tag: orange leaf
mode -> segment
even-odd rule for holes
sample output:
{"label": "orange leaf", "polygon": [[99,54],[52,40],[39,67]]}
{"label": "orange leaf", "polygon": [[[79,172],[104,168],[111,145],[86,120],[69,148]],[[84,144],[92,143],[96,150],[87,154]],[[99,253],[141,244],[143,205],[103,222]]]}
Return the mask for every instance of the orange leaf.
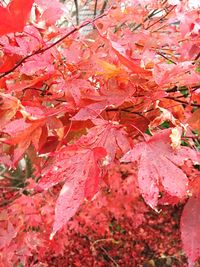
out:
{"label": "orange leaf", "polygon": [[26,120],[23,119],[19,119],[9,123],[4,129],[4,132],[7,133],[12,136],[11,138],[4,141],[8,144],[13,145],[17,145],[17,147],[14,152],[14,164],[18,161],[26,150],[27,150],[31,143],[32,143],[34,147],[38,150],[40,142],[40,138],[42,133],[42,127],[44,124],[45,120],[40,120],[34,121],[30,123],[24,121]]}
{"label": "orange leaf", "polygon": [[198,134],[200,135],[200,109],[197,109],[192,115],[190,119],[188,121],[189,124],[193,129],[198,130]]}
{"label": "orange leaf", "polygon": [[162,133],[158,133],[145,142],[139,143],[122,158],[121,162],[132,162],[137,161],[139,170],[138,173],[138,181],[140,190],[147,204],[149,204],[152,208],[156,208],[158,201],[160,188],[160,184],[164,188],[166,192],[172,196],[175,196],[181,199],[185,196],[188,188],[188,181],[187,177],[184,173],[179,166],[183,165],[184,161],[189,158],[194,161],[199,162],[197,153],[193,150],[187,147],[182,147],[179,149],[175,150],[171,147],[170,136],[172,130],[168,129],[161,132]]}

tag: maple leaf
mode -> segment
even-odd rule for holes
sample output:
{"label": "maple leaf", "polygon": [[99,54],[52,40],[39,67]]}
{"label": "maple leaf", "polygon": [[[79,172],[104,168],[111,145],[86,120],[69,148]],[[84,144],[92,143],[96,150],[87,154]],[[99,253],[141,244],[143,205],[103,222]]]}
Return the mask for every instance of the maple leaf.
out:
{"label": "maple leaf", "polygon": [[195,197],[191,197],[188,201],[184,207],[183,212],[181,218],[181,236],[184,250],[188,258],[189,262],[189,267],[195,266],[194,265],[195,261],[200,257],[200,226],[199,228],[200,222],[200,212],[199,214],[200,206],[200,199]]}
{"label": "maple leaf", "polygon": [[150,128],[156,127],[166,121],[170,121],[171,123],[175,125],[175,126],[180,124],[178,120],[173,116],[172,112],[171,112],[168,110],[164,108],[160,107],[158,107],[161,114],[154,119],[149,125]]}
{"label": "maple leaf", "polygon": [[107,80],[114,77],[115,78],[121,81],[128,79],[128,77],[127,72],[126,72],[121,68],[120,68],[114,64],[110,63],[100,59],[95,59],[95,62],[100,66],[102,70],[96,72],[97,75],[101,75]]}
{"label": "maple leaf", "polygon": [[198,135],[200,135],[200,109],[198,109],[192,114],[191,118],[189,118],[188,122],[191,127],[196,130],[198,130]]}
{"label": "maple leaf", "polygon": [[140,190],[147,204],[149,204],[152,208],[156,208],[158,202],[159,194],[159,185],[161,184],[164,188],[170,195],[175,196],[182,198],[186,195],[186,193],[188,186],[188,181],[187,177],[183,171],[178,167],[183,164],[186,159],[190,159],[197,162],[198,158],[197,152],[187,147],[181,147],[180,149],[174,150],[171,145],[170,135],[171,133],[171,129],[166,129],[161,132],[156,134],[148,140],[144,142],[138,143],[133,149],[123,156],[121,160],[123,162],[132,162],[137,161],[139,170],[138,171],[138,181]]}
{"label": "maple leaf", "polygon": [[22,80],[17,79],[15,82],[15,80],[11,80],[13,81],[9,83],[9,80],[6,85],[9,90],[9,91],[13,92],[22,91],[22,90],[41,83],[44,82],[49,79],[51,75],[49,74],[45,74],[42,76],[36,77],[32,77],[32,79]]}
{"label": "maple leaf", "polygon": [[12,137],[5,140],[5,143],[12,145],[17,145],[17,147],[14,152],[14,156],[13,160],[14,164],[18,161],[26,150],[30,146],[31,142],[37,151],[39,149],[41,140],[40,139],[42,132],[42,126],[44,125],[45,121],[44,119],[28,122],[27,122],[23,119],[18,119],[9,123],[4,127],[3,132],[8,134]]}
{"label": "maple leaf", "polygon": [[100,94],[98,95],[84,96],[96,102],[85,106],[81,108],[80,109],[72,118],[72,120],[83,120],[94,119],[98,117],[106,108],[111,107],[117,107],[121,105],[126,101],[130,101],[133,91],[133,90],[127,86],[128,87],[124,90],[120,90],[117,88],[109,89],[108,91],[107,87],[103,88],[100,89]]}
{"label": "maple leaf", "polygon": [[23,29],[28,18],[31,8],[33,4],[34,0],[12,0],[8,5],[6,8],[0,6],[0,36],[12,32],[18,32],[23,31]]}
{"label": "maple leaf", "polygon": [[9,245],[14,237],[16,237],[17,233],[14,227],[10,221],[7,222],[7,225],[6,229],[4,229],[0,228],[0,249],[1,249],[6,246],[10,246]]}
{"label": "maple leaf", "polygon": [[17,111],[20,106],[20,100],[8,94],[6,94],[0,93],[0,128],[1,128],[12,119],[15,115]]}
{"label": "maple leaf", "polygon": [[72,120],[83,120],[94,119],[99,116],[102,111],[105,110],[108,104],[108,102],[106,101],[102,102],[99,102],[90,104],[80,109],[72,118]]}
{"label": "maple leaf", "polygon": [[199,76],[200,75],[195,72],[194,67],[191,63],[192,62],[184,62],[176,65],[171,65],[166,63],[164,64],[156,64],[155,63],[153,72],[154,78],[156,83],[161,86],[165,86],[168,84],[174,84],[174,80],[177,80],[177,76],[179,81],[178,85],[180,86],[185,85],[191,85],[199,82]]}
{"label": "maple leaf", "polygon": [[55,6],[50,7],[46,9],[43,13],[41,17],[42,20],[44,20],[47,26],[50,26],[56,23],[56,21],[60,18],[64,11],[57,5],[62,4],[59,1],[56,3],[57,7]]}
{"label": "maple leaf", "polygon": [[3,56],[5,57],[1,58],[0,63],[0,73],[1,73],[5,72],[9,70],[15,65],[17,60],[19,60],[20,57],[18,55],[14,55],[8,56],[9,55],[5,55]]}
{"label": "maple leaf", "polygon": [[100,169],[98,165],[98,160],[106,156],[105,150],[102,148],[96,148],[92,149],[86,148],[82,148],[74,145],[62,149],[56,153],[54,162],[52,167],[48,168],[44,175],[38,184],[37,188],[46,190],[51,187],[61,182],[65,181],[56,203],[55,212],[55,219],[52,232],[50,237],[52,238],[58,230],[62,228],[67,222],[75,213],[80,205],[83,201],[85,197],[90,199],[97,193],[100,179],[101,173]]}
{"label": "maple leaf", "polygon": [[131,148],[127,135],[126,131],[123,128],[118,122],[110,122],[100,119],[95,119],[91,121],[96,125],[92,128],[88,130],[88,134],[80,138],[77,144],[84,146],[95,147],[99,146],[105,148],[108,154],[109,158],[107,163],[109,163],[113,161],[115,157],[117,152],[119,149],[124,153],[125,153]]}
{"label": "maple leaf", "polygon": [[53,59],[50,51],[46,51],[41,55],[35,55],[33,56],[25,62],[23,66],[21,66],[20,70],[22,71],[20,72],[30,76],[36,74],[40,74],[44,69],[46,72],[46,73],[50,74],[54,72]]}
{"label": "maple leaf", "polygon": [[151,73],[151,72],[142,68],[135,63],[133,59],[126,55],[126,51],[124,47],[120,45],[120,44],[113,41],[110,41],[113,49],[119,59],[122,64],[128,68],[134,72],[132,73],[141,74],[146,74],[150,75]]}

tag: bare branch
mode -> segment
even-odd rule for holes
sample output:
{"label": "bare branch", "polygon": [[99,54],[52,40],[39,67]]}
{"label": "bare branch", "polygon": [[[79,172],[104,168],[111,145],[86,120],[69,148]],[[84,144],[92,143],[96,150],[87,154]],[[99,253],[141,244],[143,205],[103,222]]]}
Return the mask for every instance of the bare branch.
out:
{"label": "bare branch", "polygon": [[78,1],[76,0],[74,0],[75,6],[76,13],[75,11],[76,15],[76,24],[79,25],[79,10]]}
{"label": "bare branch", "polygon": [[95,0],[94,13],[94,19],[96,17],[97,11],[97,1],[99,0]]}

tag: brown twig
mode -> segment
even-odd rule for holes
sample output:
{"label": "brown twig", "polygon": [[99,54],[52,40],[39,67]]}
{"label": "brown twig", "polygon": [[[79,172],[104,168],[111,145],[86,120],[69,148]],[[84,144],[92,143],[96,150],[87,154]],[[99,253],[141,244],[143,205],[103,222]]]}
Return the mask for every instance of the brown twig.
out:
{"label": "brown twig", "polygon": [[95,0],[94,13],[94,19],[96,17],[97,11],[97,4],[98,0]]}
{"label": "brown twig", "polygon": [[195,58],[194,61],[197,61],[200,57],[200,51]]}
{"label": "brown twig", "polygon": [[76,0],[74,0],[75,7],[76,19],[76,24],[79,25],[79,12],[78,1]]}
{"label": "brown twig", "polygon": [[[168,93],[180,91],[184,89],[184,90],[188,90],[188,87],[185,86],[185,88],[177,87],[179,86],[175,86],[171,88],[166,90],[167,94]],[[200,88],[200,84],[198,85],[192,86],[191,88],[193,89],[192,92]]]}
{"label": "brown twig", "polygon": [[116,267],[119,267],[118,263],[113,259],[105,249],[101,246],[100,247],[100,248],[106,255],[110,260],[111,261],[115,264]]}
{"label": "brown twig", "polygon": [[122,111],[123,112],[127,112],[128,113],[137,115],[145,119],[150,122],[148,118],[146,118],[143,114],[139,112],[135,112],[127,109],[127,108],[122,109],[118,108],[109,108],[111,109],[106,109],[106,112],[112,112],[116,111],[121,112]]}
{"label": "brown twig", "polygon": [[131,30],[132,32],[136,30],[142,26],[143,24],[144,23],[151,18],[157,14],[163,11],[164,10],[153,10],[144,20],[142,23],[140,23],[137,25],[132,29]]}
{"label": "brown twig", "polygon": [[176,6],[174,6],[168,11],[166,11],[166,14],[156,21],[147,27],[146,30],[147,30],[161,21],[171,13],[172,11]]}
{"label": "brown twig", "polygon": [[100,12],[100,14],[103,14],[106,8],[108,1],[109,0],[104,0],[104,2]]}
{"label": "brown twig", "polygon": [[158,52],[156,53],[170,62],[176,65],[178,64],[174,61],[170,59],[162,53],[160,52]]}
{"label": "brown twig", "polygon": [[168,96],[164,98],[169,99],[170,99],[185,105],[189,105],[195,107],[200,107],[200,104],[193,103],[189,103],[186,101],[181,100],[176,98],[177,97],[172,97]]}

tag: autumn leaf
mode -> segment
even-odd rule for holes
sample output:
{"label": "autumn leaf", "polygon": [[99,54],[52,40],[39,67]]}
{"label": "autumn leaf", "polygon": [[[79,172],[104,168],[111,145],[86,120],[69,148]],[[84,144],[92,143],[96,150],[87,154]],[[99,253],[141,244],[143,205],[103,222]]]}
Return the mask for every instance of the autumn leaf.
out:
{"label": "autumn leaf", "polygon": [[105,79],[106,80],[111,78],[115,78],[121,81],[128,79],[128,76],[126,72],[121,68],[120,68],[114,64],[112,64],[103,60],[97,59],[95,62],[100,66],[102,70],[97,71],[96,74],[98,75],[102,75]]}
{"label": "autumn leaf", "polygon": [[160,115],[155,118],[149,125],[150,128],[153,128],[158,126],[164,122],[166,122],[164,121],[170,122],[174,125],[176,126],[180,124],[180,122],[173,116],[172,112],[171,112],[168,110],[164,108],[160,107],[158,107],[160,112]]}
{"label": "autumn leaf", "polygon": [[34,1],[35,0],[12,0],[8,5],[6,8],[0,6],[0,36],[12,32],[18,32],[23,31],[23,29],[25,25],[32,6]]}
{"label": "autumn leaf", "polygon": [[13,91],[16,92],[18,91],[19,92],[30,87],[35,85],[40,84],[43,82],[44,82],[49,79],[50,79],[51,75],[49,74],[45,74],[42,76],[37,77],[33,77],[33,79],[29,80],[30,79],[24,80],[18,80],[17,78],[16,82],[12,83],[8,83],[7,86],[10,91],[13,92]]}
{"label": "autumn leaf", "polygon": [[195,197],[191,197],[188,201],[184,207],[183,212],[181,218],[181,236],[184,250],[188,258],[189,263],[189,267],[195,266],[194,265],[195,261],[200,257],[200,226],[199,228],[200,222],[200,212],[199,214],[200,206],[200,199]]}
{"label": "autumn leaf", "polygon": [[44,174],[42,178],[38,184],[37,188],[41,190],[41,189],[46,190],[54,185],[64,181],[65,182],[60,193],[56,203],[55,212],[55,217],[51,239],[55,235],[57,231],[63,227],[67,222],[75,213],[80,205],[83,201],[85,197],[90,199],[97,193],[101,176],[101,172],[97,162],[106,155],[104,148],[96,148],[92,149],[86,148],[82,148],[74,145],[64,148],[55,155],[55,159],[53,164]]}
{"label": "autumn leaf", "polygon": [[58,0],[45,1],[43,0],[35,0],[35,2],[43,11],[40,18],[43,21],[45,21],[45,24],[48,26],[50,26],[56,23],[57,20],[60,19],[61,16],[64,12],[64,7],[63,3]]}
{"label": "autumn leaf", "polygon": [[[160,249],[156,244],[162,232],[172,233],[169,239],[163,234],[162,254],[166,254],[167,247],[179,231],[173,227],[179,218],[179,211],[174,218],[170,218],[174,209],[169,206],[177,205],[191,195],[184,209],[181,221],[182,242],[191,267],[199,256],[199,201],[200,197],[199,170],[198,137],[191,129],[200,131],[199,108],[200,100],[199,73],[199,32],[200,28],[199,7],[195,0],[182,1],[178,0],[156,1],[115,1],[114,5],[106,4],[107,1],[91,1],[88,7],[91,14],[91,20],[82,21],[82,13],[85,1],[76,1],[79,7],[75,9],[74,1],[48,0],[1,0],[0,6],[0,185],[0,266],[37,266],[41,264],[45,266],[73,264],[69,253],[74,248],[79,251],[82,258],[72,257],[76,266],[85,266],[85,258],[88,262],[94,262],[94,257],[90,260],[84,244],[77,243],[79,237],[89,237],[92,245],[104,245],[93,241],[104,238],[114,244],[118,240],[108,240],[113,231],[119,234],[119,239],[129,233],[128,225],[135,226],[141,225],[142,234],[134,238],[139,242],[130,253],[126,245],[122,258],[115,264],[111,259],[110,264],[126,266],[129,261],[131,266],[145,265],[148,255],[141,256],[143,245],[140,239],[144,237],[153,242],[151,248]],[[185,264],[185,259],[179,258],[180,243],[176,241],[172,252],[180,262],[180,266]],[[154,208],[161,207],[160,214],[156,217],[144,201]],[[165,231],[144,231],[149,227],[157,224]],[[79,25],[73,25],[79,12]],[[27,177],[26,182],[19,185],[20,180]],[[163,212],[162,205],[168,205],[167,209]],[[145,135],[145,132],[153,133],[152,137]],[[90,25],[91,33],[84,27]],[[172,257],[171,265],[176,264]],[[141,202],[141,194],[145,200]],[[188,124],[190,129],[186,131]]]}
{"label": "autumn leaf", "polygon": [[200,135],[200,109],[198,109],[192,114],[191,118],[189,118],[188,122],[191,127],[196,130],[198,130],[198,135]]}
{"label": "autumn leaf", "polygon": [[16,237],[17,233],[15,228],[10,221],[6,221],[7,225],[6,229],[4,229],[0,228],[0,249],[1,249],[5,246],[9,246],[10,242],[11,244],[12,239]]}
{"label": "autumn leaf", "polygon": [[125,48],[120,45],[120,44],[113,41],[110,41],[113,49],[119,59],[122,64],[128,68],[134,72],[132,73],[141,74],[149,74],[147,75],[151,74],[151,72],[142,68],[134,62],[134,60],[127,56],[126,53]]}
{"label": "autumn leaf", "polygon": [[99,146],[105,148],[107,152],[108,156],[108,160],[107,164],[112,162],[113,161],[114,161],[116,155],[119,150],[125,153],[131,148],[126,131],[125,130],[118,122],[112,121],[109,122],[101,119],[94,119],[93,122],[95,125],[94,127],[88,130],[88,134],[84,136],[83,136],[79,139],[78,144],[82,146],[82,145],[91,147],[95,147]]}
{"label": "autumn leaf", "polygon": [[20,106],[20,100],[8,94],[6,94],[0,93],[0,128],[1,128],[9,122],[15,115],[17,111]]}
{"label": "autumn leaf", "polygon": [[99,102],[90,104],[80,109],[72,118],[72,120],[83,120],[94,119],[99,116],[102,111],[107,107],[108,103],[109,102],[105,101],[103,102]]}
{"label": "autumn leaf", "polygon": [[183,164],[186,159],[190,159],[194,161],[198,161],[197,153],[193,150],[187,147],[182,147],[176,150],[172,148],[170,139],[171,129],[166,129],[161,132],[156,134],[148,140],[144,142],[139,143],[120,160],[123,162],[130,162],[138,161],[138,181],[140,190],[147,204],[149,204],[152,208],[156,208],[158,202],[160,185],[172,196],[183,198],[186,194],[188,186],[188,181],[187,177],[183,171],[178,167]]}
{"label": "autumn leaf", "polygon": [[18,55],[14,55],[10,56],[6,55],[0,59],[0,73],[2,73],[7,71],[11,69],[16,63],[20,58]]}
{"label": "autumn leaf", "polygon": [[50,74],[54,72],[53,59],[51,52],[47,51],[46,51],[41,55],[40,56],[36,55],[32,56],[31,58],[27,60],[21,68],[21,73],[28,75],[40,74],[41,71],[45,69],[46,73]]}
{"label": "autumn leaf", "polygon": [[4,127],[3,132],[8,134],[12,137],[6,139],[4,142],[10,145],[18,146],[15,148],[13,160],[14,164],[18,161],[31,144],[33,144],[33,145],[37,151],[38,150],[40,146],[40,139],[42,132],[42,126],[44,125],[45,121],[44,119],[28,122],[27,122],[23,119],[19,119],[12,121],[5,126],[7,127]]}

